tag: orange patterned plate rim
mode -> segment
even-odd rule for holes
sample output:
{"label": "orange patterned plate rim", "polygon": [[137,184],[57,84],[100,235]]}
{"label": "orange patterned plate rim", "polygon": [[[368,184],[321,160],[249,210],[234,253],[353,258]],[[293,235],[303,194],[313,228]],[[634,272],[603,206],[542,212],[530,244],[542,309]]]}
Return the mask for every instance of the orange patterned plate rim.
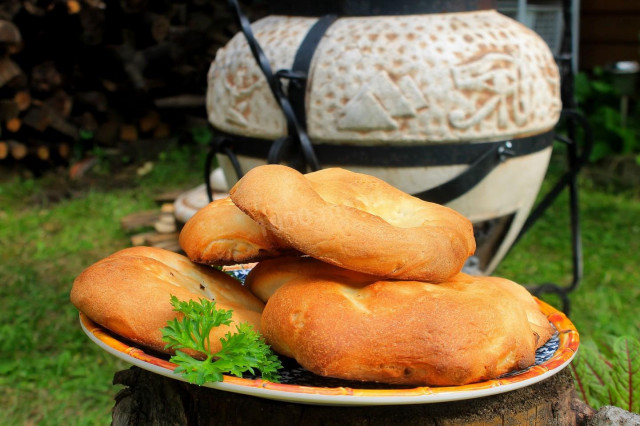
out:
{"label": "orange patterned plate rim", "polygon": [[[419,387],[407,389],[373,389],[350,387],[319,387],[274,383],[258,379],[247,379],[224,375],[223,382],[205,383],[206,387],[269,399],[306,404],[331,405],[394,405],[435,403],[478,398],[511,391],[535,384],[559,372],[571,362],[579,346],[579,335],[575,327],[565,314],[536,298],[542,311],[558,331],[559,346],[551,357],[542,363],[511,376],[456,387]],[[80,312],[80,324],[86,335],[103,350],[129,363],[149,371],[178,380],[184,380],[181,376],[172,372],[175,365],[166,360],[145,352],[143,348],[134,346],[107,331]]]}

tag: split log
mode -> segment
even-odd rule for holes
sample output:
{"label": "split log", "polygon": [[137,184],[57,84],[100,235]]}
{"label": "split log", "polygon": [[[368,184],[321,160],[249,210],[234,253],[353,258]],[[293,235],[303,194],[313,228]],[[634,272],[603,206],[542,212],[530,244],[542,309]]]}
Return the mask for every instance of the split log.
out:
{"label": "split log", "polygon": [[80,12],[82,8],[79,1],[75,0],[67,0],[66,3],[68,13],[72,15]]}
{"label": "split log", "polygon": [[22,70],[14,61],[7,57],[3,57],[5,58],[0,58],[0,88],[12,80],[18,77],[22,74]]}
{"label": "split log", "polygon": [[134,142],[139,139],[138,134],[138,130],[136,126],[132,124],[125,124],[120,127],[119,139],[124,142]]}
{"label": "split log", "polygon": [[22,121],[21,119],[17,117],[13,117],[6,122],[5,126],[8,131],[14,133],[18,133],[22,126]]}
{"label": "split log", "polygon": [[63,90],[59,89],[54,91],[51,96],[45,99],[43,103],[47,106],[49,110],[56,113],[60,117],[66,120],[70,117],[73,106],[73,98],[67,93]]}
{"label": "split log", "polygon": [[44,16],[46,13],[45,9],[36,4],[37,3],[33,0],[25,0],[23,6],[25,11],[30,14],[36,16]]}
{"label": "split log", "polygon": [[185,94],[176,96],[158,99],[155,101],[155,105],[159,108],[204,108],[206,104],[206,97],[202,95]]}
{"label": "split log", "polygon": [[21,10],[22,6],[20,2],[14,1],[7,1],[5,2],[0,2],[0,19],[3,19],[7,21],[12,21],[16,14]]}
{"label": "split log", "polygon": [[120,222],[122,227],[125,231],[129,231],[133,230],[137,228],[153,226],[158,220],[160,216],[161,212],[157,210],[149,210],[131,214],[122,218]]}
{"label": "split log", "polygon": [[57,153],[62,160],[63,158],[66,162],[69,159],[71,151],[71,147],[69,143],[63,143],[65,142],[57,144]]}
{"label": "split log", "polygon": [[178,243],[179,232],[160,233],[153,231],[148,232],[140,233],[132,236],[130,240],[133,246],[138,246],[142,245],[149,246],[157,246],[163,244],[169,244],[173,245]]}
{"label": "split log", "polygon": [[48,141],[38,141],[30,143],[35,147],[35,154],[40,160],[59,164],[68,160],[70,153],[69,143]]}
{"label": "split log", "polygon": [[50,159],[51,155],[51,151],[48,145],[44,143],[42,143],[36,146],[36,156],[41,160],[46,161]]}
{"label": "split log", "polygon": [[73,140],[77,140],[79,136],[78,128],[69,122],[55,110],[48,105],[39,102],[37,107],[30,108],[22,120],[23,124],[43,134],[47,128],[51,128]]}
{"label": "split log", "polygon": [[61,86],[63,81],[63,77],[56,67],[53,61],[46,61],[37,65],[32,69],[30,78],[32,89],[37,92],[50,93]]}
{"label": "split log", "polygon": [[187,190],[185,189],[179,189],[177,190],[169,191],[158,194],[154,196],[154,202],[161,206],[161,207],[170,203],[171,203],[171,212],[173,212],[173,202],[181,195]]}
{"label": "split log", "polygon": [[116,119],[110,119],[100,124],[95,131],[94,138],[99,144],[106,146],[113,146],[117,142],[120,132],[120,124]]}
{"label": "split log", "polygon": [[177,228],[176,221],[172,211],[171,213],[161,212],[157,220],[154,224],[154,228],[157,232],[162,233],[171,233],[176,232]]}
{"label": "split log", "polygon": [[171,137],[171,129],[168,123],[160,123],[154,130],[152,136],[153,139],[167,139]]}
{"label": "split log", "polygon": [[32,99],[29,90],[17,90],[13,98],[13,100],[19,112],[20,111],[24,111],[28,109],[31,104]]}
{"label": "split log", "polygon": [[171,22],[169,17],[156,13],[148,12],[144,14],[144,23],[148,26],[150,35],[155,42],[161,42],[165,40],[168,36],[170,32]]}
{"label": "split log", "polygon": [[298,404],[271,400],[196,386],[155,374],[135,367],[115,373],[114,384],[127,386],[118,392],[112,414],[112,425],[117,426],[143,424],[168,425],[182,424],[199,425],[324,425],[328,424],[373,426],[380,425],[511,425],[533,424],[548,425],[553,424],[570,426],[578,424],[573,407],[574,392],[573,379],[567,369],[543,381],[524,388],[501,394],[463,401],[427,404],[391,406],[351,406],[347,407]]}
{"label": "split log", "polygon": [[99,129],[99,125],[97,120],[94,115],[88,111],[84,111],[77,120],[80,128],[87,132],[89,132],[95,135],[95,132]]}
{"label": "split log", "polygon": [[105,14],[106,4],[105,7],[96,6],[90,7],[82,7],[79,13],[79,18],[81,26],[83,30],[82,34],[82,38],[85,43],[90,46],[96,46],[101,45],[104,41],[104,29],[106,17]]}
{"label": "split log", "polygon": [[24,160],[29,157],[36,158],[43,162],[53,162],[60,164],[68,160],[70,153],[69,143],[61,143],[46,141],[34,141],[22,142],[15,140],[4,140],[0,142],[0,160],[11,159],[18,161]]}
{"label": "split log", "polygon": [[18,116],[20,111],[17,104],[12,100],[0,100],[0,121],[8,121],[13,119]]}
{"label": "split log", "polygon": [[16,25],[10,21],[2,19],[0,19],[0,56],[8,55],[12,55],[18,52],[22,46],[22,37],[20,32]]}
{"label": "split log", "polygon": [[8,141],[8,145],[10,154],[13,159],[17,160],[21,160],[29,154],[28,149],[26,145],[22,143],[17,141],[12,140]]}
{"label": "split log", "polygon": [[88,110],[93,112],[102,113],[107,112],[109,108],[109,103],[106,94],[102,92],[93,90],[95,91],[76,92],[74,96],[76,105],[84,111]]}
{"label": "split log", "polygon": [[606,406],[602,408],[590,418],[589,425],[594,426],[628,425],[629,426],[640,425],[640,414],[629,412],[619,407],[611,406]]}
{"label": "split log", "polygon": [[153,110],[148,112],[143,116],[139,120],[139,128],[142,133],[147,133],[152,131],[157,128],[160,123],[160,116],[157,111]]}
{"label": "split log", "polygon": [[22,123],[28,126],[41,133],[42,133],[46,130],[50,123],[50,116],[48,113],[48,111],[43,108],[31,108],[22,120]]}

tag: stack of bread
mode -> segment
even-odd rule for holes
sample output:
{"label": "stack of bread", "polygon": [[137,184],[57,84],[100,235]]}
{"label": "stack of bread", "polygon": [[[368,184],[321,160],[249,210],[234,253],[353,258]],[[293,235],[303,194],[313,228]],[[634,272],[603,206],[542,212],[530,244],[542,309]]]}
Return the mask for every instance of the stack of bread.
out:
{"label": "stack of bread", "polygon": [[[253,168],[231,189],[229,198],[217,200],[202,208],[186,223],[180,235],[180,244],[188,258],[161,250],[141,247],[123,250],[87,268],[74,282],[71,301],[92,320],[124,337],[157,350],[164,350],[159,330],[175,315],[168,300],[171,293],[182,299],[210,298],[221,308],[233,310],[233,321],[253,323],[277,353],[293,359],[314,374],[352,380],[408,385],[459,385],[490,379],[534,364],[536,350],[550,338],[554,330],[533,297],[522,286],[503,278],[470,276],[461,272],[464,262],[476,250],[472,225],[465,217],[446,207],[419,200],[371,176],[334,168],[303,175],[287,166],[270,165]],[[209,265],[226,265],[258,262],[246,278],[245,286]],[[223,326],[212,338],[212,343],[229,330]]]}

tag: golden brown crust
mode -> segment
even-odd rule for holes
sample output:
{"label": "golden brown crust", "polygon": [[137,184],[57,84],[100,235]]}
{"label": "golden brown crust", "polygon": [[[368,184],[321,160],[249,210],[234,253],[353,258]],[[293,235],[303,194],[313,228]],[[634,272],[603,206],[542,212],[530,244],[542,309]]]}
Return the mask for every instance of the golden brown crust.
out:
{"label": "golden brown crust", "polygon": [[509,293],[519,301],[526,311],[529,324],[536,338],[536,347],[542,346],[554,334],[555,330],[551,327],[547,318],[540,310],[538,305],[529,292],[524,287],[509,280],[497,277],[482,277],[481,279],[501,288]]}
{"label": "golden brown crust", "polygon": [[216,307],[220,309],[233,310],[231,326],[216,327],[210,335],[213,352],[220,349],[219,339],[229,331],[235,331],[234,323],[249,322],[258,331],[263,304],[236,280],[225,273],[212,268],[193,264],[185,257],[169,251],[147,247],[135,247],[122,250],[97,262],[86,269],[75,279],[70,295],[71,301],[77,308],[95,322],[125,338],[158,351],[164,351],[165,344],[162,340],[161,328],[177,315],[170,303],[170,296],[174,295],[181,300],[198,300],[202,298],[216,301]]}
{"label": "golden brown crust", "polygon": [[350,283],[356,285],[370,283],[379,280],[379,277],[342,268],[322,262],[310,257],[282,257],[271,259],[259,263],[251,269],[245,280],[245,286],[265,304],[276,290],[286,283],[302,276],[322,276],[328,279],[330,277],[341,282]]}
{"label": "golden brown crust", "polygon": [[230,191],[231,200],[243,211],[262,226],[301,252],[340,267],[388,278],[439,282],[459,273],[465,261],[476,250],[471,222],[452,209],[415,198],[374,177],[336,168],[303,175],[289,167],[277,165],[254,167]]}
{"label": "golden brown crust", "polygon": [[262,331],[267,340],[277,352],[296,359],[302,366],[317,374],[346,379],[412,385],[459,385],[494,378],[513,370],[527,367],[535,361],[536,337],[529,323],[527,306],[506,287],[518,285],[504,279],[498,286],[492,278],[459,274],[445,283],[437,284],[413,281],[388,281],[327,265],[313,259],[288,258],[264,261],[247,277],[253,290],[268,299],[262,318]]}
{"label": "golden brown crust", "polygon": [[292,248],[259,225],[234,205],[231,199],[227,197],[210,203],[196,212],[186,223],[180,233],[179,244],[189,258],[194,262],[212,265],[228,265],[253,262],[293,252]]}

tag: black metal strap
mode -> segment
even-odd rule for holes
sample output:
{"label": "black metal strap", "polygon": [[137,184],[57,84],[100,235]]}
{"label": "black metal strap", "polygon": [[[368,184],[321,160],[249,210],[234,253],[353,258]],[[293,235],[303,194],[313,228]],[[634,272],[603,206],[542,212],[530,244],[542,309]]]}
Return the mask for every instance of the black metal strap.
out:
{"label": "black metal strap", "polygon": [[231,146],[230,145],[230,139],[223,137],[217,137],[212,142],[206,157],[204,167],[204,178],[206,190],[209,202],[213,202],[213,193],[210,180],[211,176],[213,160],[217,153],[223,153],[228,157],[239,181],[243,177],[243,172],[240,163]]}
{"label": "black metal strap", "polygon": [[452,179],[440,185],[430,189],[413,195],[418,198],[428,201],[440,204],[445,204],[463,195],[485,178],[498,164],[515,155],[511,140],[495,145],[481,156],[467,168],[464,172]]}
{"label": "black metal strap", "polygon": [[327,15],[320,18],[309,30],[300,45],[297,51],[291,68],[290,81],[288,88],[288,97],[299,122],[306,127],[306,112],[305,99],[311,62],[316,49],[327,30],[338,17],[335,15]]}
{"label": "black metal strap", "polygon": [[[481,156],[507,142],[512,142],[511,152],[515,157],[537,152],[551,145],[553,141],[553,132],[547,132],[543,134],[522,138],[492,142],[460,143],[455,143],[420,145],[400,145],[368,146],[339,144],[314,144],[313,148],[322,164],[326,164],[334,166],[345,166],[354,165],[378,167],[402,167],[439,166],[465,164],[472,164]],[[235,153],[242,156],[260,159],[268,158],[271,148],[271,141],[269,140],[226,134],[226,138],[232,141],[232,145]]]}
{"label": "black metal strap", "polygon": [[[444,204],[466,193],[484,178],[498,165],[509,158],[532,154],[548,147],[553,143],[554,133],[550,131],[539,135],[505,141],[474,143],[406,146],[399,145],[387,146],[319,145],[314,145],[314,149],[322,163],[335,166],[404,167],[420,167],[468,164],[469,166],[463,173],[439,186],[413,195],[424,200]],[[278,162],[287,143],[286,138],[279,139],[270,145],[269,141],[232,135],[227,135],[225,139],[230,141],[234,154]]]}
{"label": "black metal strap", "polygon": [[248,19],[241,10],[237,0],[227,0],[235,14],[242,32],[260,69],[263,73],[275,98],[279,105],[287,121],[288,127],[288,133],[290,138],[295,138],[301,148],[302,154],[307,164],[311,170],[320,170],[320,165],[313,149],[313,147],[304,127],[299,121],[289,100],[282,90],[282,86],[280,81],[273,72],[267,58],[255,37]]}

